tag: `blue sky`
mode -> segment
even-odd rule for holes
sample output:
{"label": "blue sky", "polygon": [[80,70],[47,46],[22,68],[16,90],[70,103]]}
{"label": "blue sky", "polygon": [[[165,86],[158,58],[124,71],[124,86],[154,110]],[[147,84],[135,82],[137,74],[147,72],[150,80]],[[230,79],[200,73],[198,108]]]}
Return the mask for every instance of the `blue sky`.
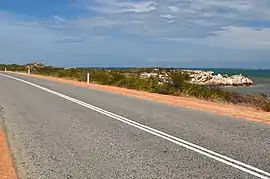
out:
{"label": "blue sky", "polygon": [[20,63],[39,62],[61,66],[136,66],[140,67],[147,66],[180,67],[216,67],[249,68],[270,68],[270,0],[264,0],[132,0],[46,0],[1,0],[0,5],[0,63]]}

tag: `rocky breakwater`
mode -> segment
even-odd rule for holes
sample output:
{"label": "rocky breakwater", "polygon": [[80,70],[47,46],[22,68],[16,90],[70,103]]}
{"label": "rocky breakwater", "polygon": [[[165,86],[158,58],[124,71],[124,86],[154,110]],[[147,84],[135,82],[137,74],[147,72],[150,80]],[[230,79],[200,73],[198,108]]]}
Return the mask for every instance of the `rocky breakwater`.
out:
{"label": "rocky breakwater", "polygon": [[240,74],[238,75],[232,75],[232,76],[217,74],[218,75],[214,75],[214,72],[210,71],[192,70],[183,70],[188,73],[191,78],[190,83],[202,85],[206,85],[225,86],[237,86],[252,85],[253,83],[254,82],[250,79]]}

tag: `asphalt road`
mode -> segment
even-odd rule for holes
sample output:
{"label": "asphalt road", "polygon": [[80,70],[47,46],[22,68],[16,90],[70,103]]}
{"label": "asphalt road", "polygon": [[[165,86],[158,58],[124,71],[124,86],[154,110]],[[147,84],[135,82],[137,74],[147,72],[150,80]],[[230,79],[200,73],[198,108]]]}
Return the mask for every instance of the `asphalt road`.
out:
{"label": "asphalt road", "polygon": [[[219,178],[270,178],[270,125],[219,115],[212,113],[172,106],[147,100],[140,99],[88,88],[54,82],[48,80],[6,73],[1,73],[31,82],[30,84],[0,75],[0,92],[1,118],[4,122],[17,171],[21,178],[41,179],[96,178]],[[205,148],[229,157],[225,160],[213,154],[206,155],[202,150]],[[179,139],[193,143],[187,146],[181,142],[174,142]],[[253,169],[239,164],[240,162],[257,168]],[[158,133],[160,131],[172,135],[168,137]],[[203,149],[194,149],[193,144],[203,147]],[[133,124],[134,121],[146,126],[143,127]],[[96,106],[106,111],[96,109]],[[34,83],[41,86],[33,86]],[[126,120],[132,120],[130,124]],[[237,160],[232,163],[231,159]]]}

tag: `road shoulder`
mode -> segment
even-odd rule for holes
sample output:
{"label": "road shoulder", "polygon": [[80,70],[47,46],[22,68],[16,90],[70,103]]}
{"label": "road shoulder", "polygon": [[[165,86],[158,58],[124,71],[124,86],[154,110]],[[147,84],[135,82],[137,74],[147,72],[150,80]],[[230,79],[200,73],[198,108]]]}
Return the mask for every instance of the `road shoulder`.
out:
{"label": "road shoulder", "polygon": [[5,133],[4,132],[3,127],[0,126],[0,178],[7,179],[17,179],[15,171],[13,167],[12,159],[10,154],[8,145],[6,139]]}

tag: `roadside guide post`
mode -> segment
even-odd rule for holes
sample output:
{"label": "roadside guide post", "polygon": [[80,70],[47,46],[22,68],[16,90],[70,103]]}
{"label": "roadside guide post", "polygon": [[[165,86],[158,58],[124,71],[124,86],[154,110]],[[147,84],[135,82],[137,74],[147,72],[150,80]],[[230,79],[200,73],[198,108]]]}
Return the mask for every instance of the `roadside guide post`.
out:
{"label": "roadside guide post", "polygon": [[7,68],[5,68],[5,73],[7,70]]}
{"label": "roadside guide post", "polygon": [[90,82],[90,73],[87,73],[87,84],[91,83]]}
{"label": "roadside guide post", "polygon": [[28,74],[32,73],[31,72],[29,68],[28,70]]}

